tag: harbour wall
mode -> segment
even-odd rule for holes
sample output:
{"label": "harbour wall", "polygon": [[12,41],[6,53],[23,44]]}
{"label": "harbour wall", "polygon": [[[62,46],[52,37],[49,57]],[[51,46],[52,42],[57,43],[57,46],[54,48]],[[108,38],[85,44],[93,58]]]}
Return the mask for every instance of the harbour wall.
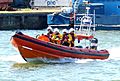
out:
{"label": "harbour wall", "polygon": [[7,30],[22,29],[43,29],[47,27],[47,14],[49,13],[39,13],[41,12],[37,13],[39,12],[35,12],[33,13],[0,13],[0,30]]}

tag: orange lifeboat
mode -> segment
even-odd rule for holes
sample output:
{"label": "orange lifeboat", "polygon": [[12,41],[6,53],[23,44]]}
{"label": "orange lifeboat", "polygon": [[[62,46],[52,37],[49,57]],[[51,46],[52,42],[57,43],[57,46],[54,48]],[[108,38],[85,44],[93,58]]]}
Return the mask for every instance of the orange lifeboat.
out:
{"label": "orange lifeboat", "polygon": [[[70,58],[86,59],[102,59],[100,60],[107,59],[109,56],[109,52],[106,50],[96,50],[84,48],[70,47],[54,44],[47,41],[42,41],[44,40],[34,38],[27,35],[22,34],[24,33],[19,32],[17,33],[16,34],[12,36],[11,42],[15,48],[17,48],[24,60],[28,62],[46,62],[42,60],[44,59],[48,59],[53,60],[57,59]],[[44,36],[43,37],[44,39]]]}

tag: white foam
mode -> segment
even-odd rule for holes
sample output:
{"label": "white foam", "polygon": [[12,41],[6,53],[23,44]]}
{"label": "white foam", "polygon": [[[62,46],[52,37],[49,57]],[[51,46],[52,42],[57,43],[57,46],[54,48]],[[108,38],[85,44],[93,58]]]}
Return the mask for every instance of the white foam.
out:
{"label": "white foam", "polygon": [[84,59],[70,58],[64,58],[58,59],[54,59],[40,58],[35,58],[29,59],[31,58],[25,58],[30,62],[35,62],[33,61],[37,62],[41,61],[39,62],[50,63],[86,63],[91,61],[95,61],[92,59]]}
{"label": "white foam", "polygon": [[74,63],[87,63],[91,61],[95,61],[92,59],[78,59],[74,61],[76,62]]}
{"label": "white foam", "polygon": [[37,62],[50,63],[71,63],[75,61],[75,59],[71,58],[67,58],[55,59],[42,58],[24,58],[30,62]]}
{"label": "white foam", "polygon": [[108,49],[108,50],[110,54],[109,59],[120,60],[120,47],[113,47],[115,48]]}

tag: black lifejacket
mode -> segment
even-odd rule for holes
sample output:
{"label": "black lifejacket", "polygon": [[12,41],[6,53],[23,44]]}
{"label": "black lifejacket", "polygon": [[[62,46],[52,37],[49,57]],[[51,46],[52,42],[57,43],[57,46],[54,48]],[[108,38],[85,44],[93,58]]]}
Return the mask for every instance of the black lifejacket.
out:
{"label": "black lifejacket", "polygon": [[50,42],[53,34],[53,32],[51,31],[47,33],[47,36],[50,40]]}
{"label": "black lifejacket", "polygon": [[72,40],[74,43],[75,39],[75,35],[70,33],[70,35],[72,36]]}
{"label": "black lifejacket", "polygon": [[66,38],[67,42],[69,38],[68,33],[65,34],[64,33],[61,41],[64,41]]}
{"label": "black lifejacket", "polygon": [[97,38],[93,38],[92,40],[91,38],[91,43],[96,43],[97,44],[98,43],[98,39]]}

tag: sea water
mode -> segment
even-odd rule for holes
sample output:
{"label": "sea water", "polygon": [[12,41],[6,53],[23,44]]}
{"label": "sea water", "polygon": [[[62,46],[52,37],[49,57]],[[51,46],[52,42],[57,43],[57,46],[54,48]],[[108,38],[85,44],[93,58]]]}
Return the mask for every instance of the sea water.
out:
{"label": "sea water", "polygon": [[[74,62],[70,60],[72,62],[70,63],[64,63],[46,64],[42,64],[26,63],[20,55],[19,52],[17,52],[11,44],[10,42],[11,36],[15,34],[16,31],[0,31],[0,81],[120,81],[120,31],[96,31],[96,37],[97,37],[99,41],[98,45],[98,49],[106,49],[109,51],[110,55],[110,56],[108,59],[104,60],[100,60],[82,59],[74,59]],[[36,37],[36,35],[41,34],[47,32],[44,30],[21,30],[23,33],[29,35],[33,37]]]}

